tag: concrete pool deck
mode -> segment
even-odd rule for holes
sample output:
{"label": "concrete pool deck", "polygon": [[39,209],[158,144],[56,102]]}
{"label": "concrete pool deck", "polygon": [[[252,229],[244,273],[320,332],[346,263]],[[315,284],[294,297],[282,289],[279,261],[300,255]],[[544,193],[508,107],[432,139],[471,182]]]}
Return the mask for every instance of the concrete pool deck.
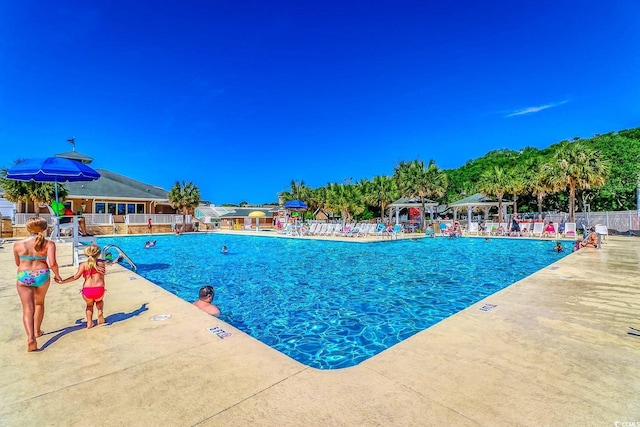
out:
{"label": "concrete pool deck", "polygon": [[[615,426],[617,422],[640,422],[640,336],[627,334],[640,326],[640,239],[609,236],[602,250],[583,249],[493,295],[353,368],[323,372],[300,364],[120,266],[109,267],[105,305],[106,325],[85,330],[84,304],[79,293],[81,281],[63,285],[52,283],[47,296],[43,336],[37,340],[42,352],[27,353],[19,299],[15,290],[15,267],[9,242],[0,251],[0,312],[4,313],[0,330],[0,425],[16,426],[37,425],[220,426],[323,426],[562,425]],[[59,244],[58,259],[70,259],[71,244]],[[222,339],[205,329],[216,326],[232,335]],[[74,267],[62,267],[61,274],[64,278],[76,271]],[[172,315],[167,320],[152,320],[156,315]],[[489,303],[496,306],[486,311],[478,310]]]}

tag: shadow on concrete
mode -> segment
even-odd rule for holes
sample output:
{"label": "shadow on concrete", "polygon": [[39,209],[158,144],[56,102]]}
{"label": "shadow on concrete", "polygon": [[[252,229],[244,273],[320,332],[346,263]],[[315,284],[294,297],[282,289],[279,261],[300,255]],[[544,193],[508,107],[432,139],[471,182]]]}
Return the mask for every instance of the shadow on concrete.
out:
{"label": "shadow on concrete", "polygon": [[[86,329],[87,322],[83,319],[77,319],[74,326],[69,326],[58,330],[45,333],[43,336],[52,335],[44,344],[40,346],[39,350],[43,351],[62,337],[74,331]],[[138,316],[148,310],[147,305],[149,303],[144,303],[139,308],[128,313],[121,312],[112,314],[105,317],[105,325],[109,325]]]}

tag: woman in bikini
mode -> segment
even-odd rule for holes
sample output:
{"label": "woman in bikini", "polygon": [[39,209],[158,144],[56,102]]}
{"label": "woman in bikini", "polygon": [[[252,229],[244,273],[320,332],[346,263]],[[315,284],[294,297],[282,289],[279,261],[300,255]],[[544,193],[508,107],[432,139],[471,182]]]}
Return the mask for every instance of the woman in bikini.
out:
{"label": "woman in bikini", "polygon": [[54,242],[47,240],[45,234],[48,227],[45,218],[35,217],[26,221],[26,228],[30,235],[27,239],[16,242],[13,247],[13,251],[17,270],[17,281],[16,286],[21,302],[23,310],[23,321],[28,340],[28,351],[34,351],[38,350],[36,338],[44,335],[41,327],[44,315],[44,303],[46,294],[50,284],[50,271],[52,271],[56,281],[61,280],[56,259],[56,247]]}
{"label": "woman in bikini", "polygon": [[104,303],[103,298],[105,290],[105,282],[104,277],[106,272],[104,260],[98,258],[101,252],[99,246],[94,243],[86,247],[84,252],[87,257],[87,261],[81,263],[75,275],[67,278],[59,283],[67,283],[76,280],[81,277],[85,277],[82,290],[82,296],[86,303],[86,309],[87,329],[94,327],[93,320],[93,310],[95,305],[98,311],[98,324],[103,324],[105,321],[103,314]]}

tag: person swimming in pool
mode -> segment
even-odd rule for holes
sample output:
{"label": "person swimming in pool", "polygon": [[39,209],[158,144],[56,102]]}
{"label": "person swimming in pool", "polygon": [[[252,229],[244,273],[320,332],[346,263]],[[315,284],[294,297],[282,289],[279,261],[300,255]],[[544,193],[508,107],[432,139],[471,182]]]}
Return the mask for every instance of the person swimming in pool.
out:
{"label": "person swimming in pool", "polygon": [[212,304],[214,297],[214,290],[212,286],[203,286],[199,291],[199,299],[193,303],[194,305],[207,313],[216,317],[220,315],[220,311],[218,307]]}
{"label": "person swimming in pool", "polygon": [[88,260],[80,264],[75,275],[67,278],[59,282],[62,284],[74,281],[83,276],[84,280],[82,291],[82,295],[86,305],[85,311],[87,323],[87,329],[94,327],[93,318],[94,304],[98,311],[98,317],[97,324],[101,324],[105,323],[103,312],[104,308],[105,277],[106,271],[104,261],[98,258],[101,252],[100,247],[94,243],[85,248],[84,252]]}
{"label": "person swimming in pool", "polygon": [[223,246],[221,250],[221,253],[226,254],[228,254],[228,250],[226,246]]}
{"label": "person swimming in pool", "polygon": [[56,246],[54,242],[46,239],[45,235],[48,228],[47,220],[40,217],[34,217],[26,221],[26,228],[31,236],[15,243],[13,247],[14,258],[17,269],[17,277],[16,288],[22,305],[24,326],[28,340],[28,351],[34,351],[38,350],[36,338],[44,335],[41,327],[44,315],[44,303],[46,294],[50,284],[50,272],[53,272],[55,281],[61,280],[56,259]]}

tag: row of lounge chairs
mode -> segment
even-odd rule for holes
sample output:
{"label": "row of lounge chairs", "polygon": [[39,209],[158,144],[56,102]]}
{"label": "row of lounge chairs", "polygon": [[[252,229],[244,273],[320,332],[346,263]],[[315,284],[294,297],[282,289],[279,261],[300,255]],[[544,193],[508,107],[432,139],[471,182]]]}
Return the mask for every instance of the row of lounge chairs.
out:
{"label": "row of lounge chairs", "polygon": [[[532,237],[547,237],[556,238],[560,237],[567,238],[576,237],[576,223],[565,223],[561,233],[555,225],[553,232],[545,232],[546,223],[541,222],[532,223],[521,223],[518,235]],[[488,222],[484,224],[484,230],[481,230],[478,223],[471,222],[468,227],[467,234],[471,235],[498,236],[507,236],[511,235],[511,228],[509,223],[500,223]]]}
{"label": "row of lounge chairs", "polygon": [[404,232],[402,225],[396,224],[390,232],[384,224],[372,223],[351,223],[343,226],[341,223],[334,224],[330,223],[313,223],[309,226],[302,224],[288,224],[284,230],[284,235],[297,236],[329,236],[352,237],[380,236],[383,237],[397,235]]}

